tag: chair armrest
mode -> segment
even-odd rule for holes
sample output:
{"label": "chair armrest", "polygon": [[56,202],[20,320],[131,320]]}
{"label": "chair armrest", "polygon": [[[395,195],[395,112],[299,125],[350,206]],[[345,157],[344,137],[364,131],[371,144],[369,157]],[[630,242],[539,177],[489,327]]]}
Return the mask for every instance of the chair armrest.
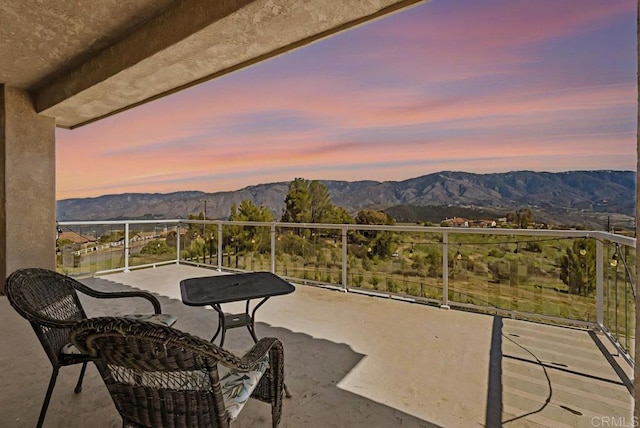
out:
{"label": "chair armrest", "polygon": [[268,353],[279,361],[283,361],[283,346],[279,339],[266,337],[261,339],[241,358],[223,348],[221,348],[217,345],[198,337],[183,333],[182,344],[184,345],[188,344],[198,347],[200,351],[210,355],[214,359],[230,368],[234,368],[240,371],[249,371]]}
{"label": "chair armrest", "polygon": [[243,363],[251,367],[255,365],[259,361],[268,353],[274,348],[278,348],[282,349],[282,345],[279,339],[275,338],[267,337],[259,340],[241,359]]}
{"label": "chair armrest", "polygon": [[[276,338],[267,338],[269,337],[260,339],[241,359],[216,345],[210,344],[217,348],[218,354],[224,356],[220,360],[224,365],[230,368],[234,368],[240,371],[247,371],[252,369],[265,355],[270,354],[270,356],[277,356],[278,359],[282,359],[283,348],[281,342]],[[277,355],[273,355],[275,350]]]}
{"label": "chair armrest", "polygon": [[88,287],[80,283],[74,283],[74,288],[82,293],[98,299],[117,298],[125,298],[138,297],[146,299],[153,305],[155,314],[161,314],[161,306],[158,299],[150,293],[141,291],[104,292],[96,290]]}

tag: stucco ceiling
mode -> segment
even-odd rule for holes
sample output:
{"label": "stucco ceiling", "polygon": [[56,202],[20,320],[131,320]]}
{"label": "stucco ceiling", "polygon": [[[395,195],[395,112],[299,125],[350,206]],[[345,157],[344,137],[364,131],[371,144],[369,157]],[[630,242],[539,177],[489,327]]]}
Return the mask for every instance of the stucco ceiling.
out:
{"label": "stucco ceiling", "polygon": [[104,0],[88,2],[84,0],[1,0],[0,9],[0,82],[29,92],[36,109],[40,114],[55,117],[57,126],[73,128],[255,63],[417,3],[424,0],[180,0]]}
{"label": "stucco ceiling", "polygon": [[83,0],[51,1],[13,0],[1,0],[0,5],[0,58],[11,58],[11,61],[0,61],[0,74],[2,82],[21,89],[35,89],[45,84],[56,76],[69,71],[80,65],[89,58],[116,41],[150,18],[157,15],[176,2],[176,0],[138,0],[134,1],[106,0],[87,2]]}

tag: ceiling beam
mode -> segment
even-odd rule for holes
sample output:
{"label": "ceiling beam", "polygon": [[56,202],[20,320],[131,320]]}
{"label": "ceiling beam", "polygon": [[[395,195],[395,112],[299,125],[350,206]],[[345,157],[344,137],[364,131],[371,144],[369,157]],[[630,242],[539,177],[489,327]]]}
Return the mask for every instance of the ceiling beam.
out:
{"label": "ceiling beam", "polygon": [[425,0],[364,0],[340,2],[333,0],[225,0],[213,2],[209,0],[188,0],[181,3],[137,28],[126,37],[113,44],[79,66],[32,93],[36,110],[41,114],[55,117],[57,127],[75,128],[251,65],[396,11],[421,3]]}

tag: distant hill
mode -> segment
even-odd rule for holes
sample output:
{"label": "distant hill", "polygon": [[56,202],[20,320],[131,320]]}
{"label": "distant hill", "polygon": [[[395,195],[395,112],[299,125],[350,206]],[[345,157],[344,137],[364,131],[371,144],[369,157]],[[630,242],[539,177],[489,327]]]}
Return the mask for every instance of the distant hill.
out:
{"label": "distant hill", "polygon": [[[445,171],[401,181],[343,181],[321,180],[328,188],[334,203],[354,213],[363,208],[389,209],[395,206],[449,206],[505,212],[526,206],[538,212],[553,223],[565,223],[583,220],[583,225],[595,221],[600,222],[609,214],[629,219],[635,211],[635,171],[595,171],[576,171],[557,173],[525,171],[485,174]],[[57,202],[57,220],[104,220],[146,218],[186,218],[189,214],[203,212],[203,200],[207,200],[207,214],[209,218],[226,219],[232,205],[246,199],[270,209],[278,219],[281,215],[288,186],[288,181],[251,186],[235,191],[210,193],[187,191],[164,194],[134,193],[102,196],[94,198],[68,199]]]}

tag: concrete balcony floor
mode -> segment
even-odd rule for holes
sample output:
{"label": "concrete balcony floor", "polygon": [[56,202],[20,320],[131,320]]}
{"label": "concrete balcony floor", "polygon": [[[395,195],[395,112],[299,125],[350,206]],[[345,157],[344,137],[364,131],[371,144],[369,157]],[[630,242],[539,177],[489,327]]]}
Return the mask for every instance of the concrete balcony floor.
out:
{"label": "concrete balcony floor", "polygon": [[[578,427],[606,426],[604,420],[631,423],[632,397],[628,389],[631,370],[621,357],[603,352],[603,348],[614,352],[607,339],[599,333],[502,318],[298,285],[293,294],[273,298],[257,311],[257,335],[279,337],[285,345],[285,379],[294,397],[285,399],[281,427],[471,427],[475,426]],[[33,427],[36,422],[52,368],[30,327],[9,305],[5,296],[0,298],[0,334],[4,345],[0,349],[0,427]],[[178,283],[183,278],[216,275],[215,271],[181,265],[169,265],[82,280],[89,286],[105,290],[145,289],[159,295],[164,312],[179,315],[175,328],[210,339],[218,320],[212,309],[185,306],[181,303]],[[80,366],[61,369],[44,426],[49,427],[119,427],[122,423],[94,366],[89,366],[81,394],[72,393]],[[88,299],[85,306],[90,316],[150,311],[148,302],[129,299],[111,301],[106,308],[101,301]],[[233,426],[240,428],[270,426],[270,407],[263,403],[250,401]],[[240,353],[253,345],[246,328],[228,331],[226,347]],[[244,304],[229,304],[222,307],[227,312],[242,312]]]}

